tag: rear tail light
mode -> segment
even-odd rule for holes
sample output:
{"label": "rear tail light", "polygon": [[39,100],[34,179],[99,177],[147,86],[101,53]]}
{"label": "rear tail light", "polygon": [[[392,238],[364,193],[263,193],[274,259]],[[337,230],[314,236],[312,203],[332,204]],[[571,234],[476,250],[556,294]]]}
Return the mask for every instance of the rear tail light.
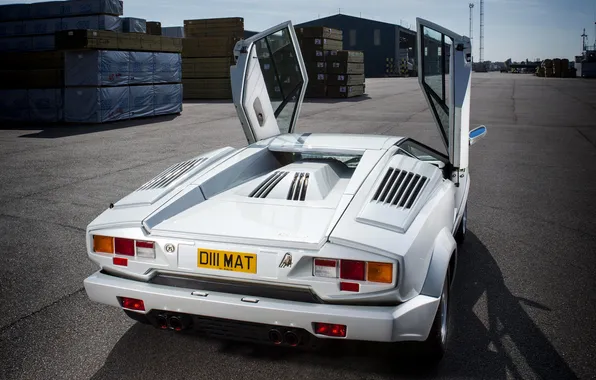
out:
{"label": "rear tail light", "polygon": [[119,255],[134,256],[135,254],[135,244],[134,240],[130,239],[118,238],[114,238],[115,244],[115,253]]}
{"label": "rear tail light", "polygon": [[[99,235],[93,235],[93,252],[100,253],[114,254],[132,257],[138,256],[136,257],[155,259],[156,255],[155,250],[155,243],[151,241],[145,241],[123,238],[117,238]],[[127,259],[122,260],[115,260],[114,264],[127,266]]]}
{"label": "rear tail light", "polygon": [[385,283],[392,283],[393,277],[393,265],[390,263],[385,263],[369,262],[367,270],[367,277],[368,281],[374,282]]}
{"label": "rear tail light", "polygon": [[314,323],[315,329],[316,334],[329,336],[336,337],[346,337],[347,333],[347,326],[345,325],[336,324],[322,323],[317,322]]}
{"label": "rear tail light", "polygon": [[338,274],[337,272],[338,266],[338,260],[320,259],[314,259],[314,276],[320,277],[337,278]]}
{"label": "rear tail light", "polygon": [[123,266],[127,266],[128,264],[128,260],[127,258],[115,257],[113,259],[113,263],[114,265]]}
{"label": "rear tail light", "polygon": [[103,253],[114,254],[114,245],[112,237],[97,235],[93,235],[93,252]]}
{"label": "rear tail light", "polygon": [[143,300],[125,297],[119,297],[119,299],[120,303],[123,308],[132,310],[141,311],[145,311],[144,301]]}
{"label": "rear tail light", "polygon": [[154,259],[155,257],[155,246],[154,242],[144,241],[136,241],[136,248],[137,256],[140,257],[146,258],[150,258]]}
{"label": "rear tail light", "polygon": [[[365,282],[391,284],[395,278],[393,273],[394,267],[393,263],[371,262],[362,261],[315,258],[313,261],[313,277],[337,278],[343,280],[347,280]],[[340,282],[340,290],[347,291],[359,292],[360,283],[345,282]]]}
{"label": "rear tail light", "polygon": [[359,292],[360,289],[359,288],[360,284],[358,283],[344,282],[340,282],[340,290],[343,291]]}
{"label": "rear tail light", "polygon": [[353,280],[360,281],[365,281],[365,269],[366,263],[362,261],[341,260],[340,271],[340,278],[343,279]]}

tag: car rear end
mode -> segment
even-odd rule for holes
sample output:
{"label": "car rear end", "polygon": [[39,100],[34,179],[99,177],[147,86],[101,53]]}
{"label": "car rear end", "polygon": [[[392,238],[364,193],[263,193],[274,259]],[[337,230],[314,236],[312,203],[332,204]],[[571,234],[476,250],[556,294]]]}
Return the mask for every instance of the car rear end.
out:
{"label": "car rear end", "polygon": [[379,341],[424,340],[427,335],[438,305],[437,298],[421,295],[404,300],[399,291],[403,262],[401,257],[381,252],[373,252],[327,243],[314,250],[299,249],[289,245],[277,247],[214,241],[148,236],[140,229],[130,227],[89,231],[88,256],[102,268],[84,281],[88,297],[93,301],[121,308],[132,318],[165,330],[194,330],[211,336],[290,346],[308,345],[318,338]]}

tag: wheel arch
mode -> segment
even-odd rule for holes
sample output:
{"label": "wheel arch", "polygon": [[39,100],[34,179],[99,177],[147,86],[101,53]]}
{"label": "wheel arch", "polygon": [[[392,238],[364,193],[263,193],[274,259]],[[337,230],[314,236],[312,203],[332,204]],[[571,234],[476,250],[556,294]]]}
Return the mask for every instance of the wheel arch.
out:
{"label": "wheel arch", "polygon": [[452,283],[457,265],[457,245],[455,240],[448,228],[444,228],[440,232],[435,240],[434,248],[424,283],[421,290],[420,294],[438,298],[441,296],[442,291],[446,276],[449,274],[450,285]]}

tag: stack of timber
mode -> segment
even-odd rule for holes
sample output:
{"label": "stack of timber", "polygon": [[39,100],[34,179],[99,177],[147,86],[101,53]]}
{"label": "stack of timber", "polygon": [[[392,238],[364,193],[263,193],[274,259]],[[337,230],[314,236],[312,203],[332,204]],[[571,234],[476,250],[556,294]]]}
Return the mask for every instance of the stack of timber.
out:
{"label": "stack of timber", "polygon": [[49,52],[19,52],[3,53],[0,62],[0,120],[6,122],[36,122],[51,123],[63,121],[63,93],[64,71],[64,54],[60,52]]}
{"label": "stack of timber", "polygon": [[556,59],[548,59],[544,60],[540,66],[536,69],[536,75],[540,77],[554,78],[567,78],[574,77],[575,73],[570,67],[569,59],[554,58]]}
{"label": "stack of timber", "polygon": [[0,62],[0,120],[15,122],[51,122],[100,123],[133,118],[178,113],[182,111],[181,59],[182,39],[147,34],[148,24],[144,19],[123,17],[123,3],[119,0],[72,0],[0,6],[0,37],[0,51],[2,55]]}
{"label": "stack of timber", "polygon": [[309,84],[307,88],[306,97],[313,98],[329,97],[334,98],[344,98],[363,95],[365,79],[364,72],[364,52],[343,50],[343,34],[341,30],[320,26],[295,28],[309,78]]}
{"label": "stack of timber", "polygon": [[234,63],[233,52],[234,46],[244,36],[244,18],[220,18],[216,19],[184,20],[184,34],[182,56],[182,76],[184,99],[232,99],[230,75],[230,66]]}
{"label": "stack of timber", "polygon": [[118,31],[122,30],[122,20],[119,16],[123,14],[122,2],[118,0],[74,0],[72,1],[54,1],[29,4],[11,4],[0,6],[0,52],[29,51],[48,51],[55,50],[54,41],[54,33],[61,30],[78,29],[89,29]]}
{"label": "stack of timber", "polygon": [[344,50],[342,51],[330,51],[327,57],[327,66],[328,78],[327,97],[334,98],[349,98],[363,95],[365,92],[364,55],[363,51],[350,51]]}
{"label": "stack of timber", "polygon": [[180,113],[182,109],[181,60],[180,53],[132,51],[98,50],[87,50],[85,51],[66,51],[65,57],[64,121],[70,123],[104,123],[113,121]]}

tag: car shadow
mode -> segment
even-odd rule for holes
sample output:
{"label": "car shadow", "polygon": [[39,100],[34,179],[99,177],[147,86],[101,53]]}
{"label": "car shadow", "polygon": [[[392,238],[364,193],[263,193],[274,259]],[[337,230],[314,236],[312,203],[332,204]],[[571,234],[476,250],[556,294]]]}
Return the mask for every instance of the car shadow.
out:
{"label": "car shadow", "polygon": [[186,99],[184,100],[184,104],[229,104],[233,103],[233,99],[229,98],[231,99]]}
{"label": "car shadow", "polygon": [[[246,367],[260,368],[258,378],[276,378],[289,371],[303,370],[314,378],[323,378],[342,373],[354,372],[364,377],[373,374],[384,377],[427,378],[439,377],[496,379],[537,377],[543,379],[564,379],[577,378],[573,371],[522,307],[536,307],[548,311],[546,307],[529,300],[516,297],[506,287],[499,267],[488,250],[473,233],[468,232],[466,242],[461,246],[456,280],[453,286],[452,301],[451,341],[448,352],[441,363],[434,368],[419,357],[416,345],[404,344],[393,345],[364,342],[330,342],[314,350],[296,350],[203,338],[190,334],[179,334],[160,331],[150,326],[138,323],[131,327],[115,346],[102,367],[92,379],[139,378],[145,376],[161,378],[182,378],[193,371],[198,378],[230,378],[231,374],[242,374]],[[476,314],[485,315],[480,319]],[[263,363],[258,367],[254,364]]]}
{"label": "car shadow", "polygon": [[97,124],[85,124],[45,123],[5,123],[0,125],[0,130],[35,130],[35,133],[30,133],[18,136],[22,138],[33,138],[52,139],[114,130],[171,121],[177,118],[179,114],[168,115],[140,118]]}
{"label": "car shadow", "polygon": [[362,94],[364,95],[354,97],[346,98],[320,98],[314,97],[310,98],[305,96],[304,103],[312,103],[331,104],[351,102],[354,103],[366,101],[373,99],[367,94]]}

